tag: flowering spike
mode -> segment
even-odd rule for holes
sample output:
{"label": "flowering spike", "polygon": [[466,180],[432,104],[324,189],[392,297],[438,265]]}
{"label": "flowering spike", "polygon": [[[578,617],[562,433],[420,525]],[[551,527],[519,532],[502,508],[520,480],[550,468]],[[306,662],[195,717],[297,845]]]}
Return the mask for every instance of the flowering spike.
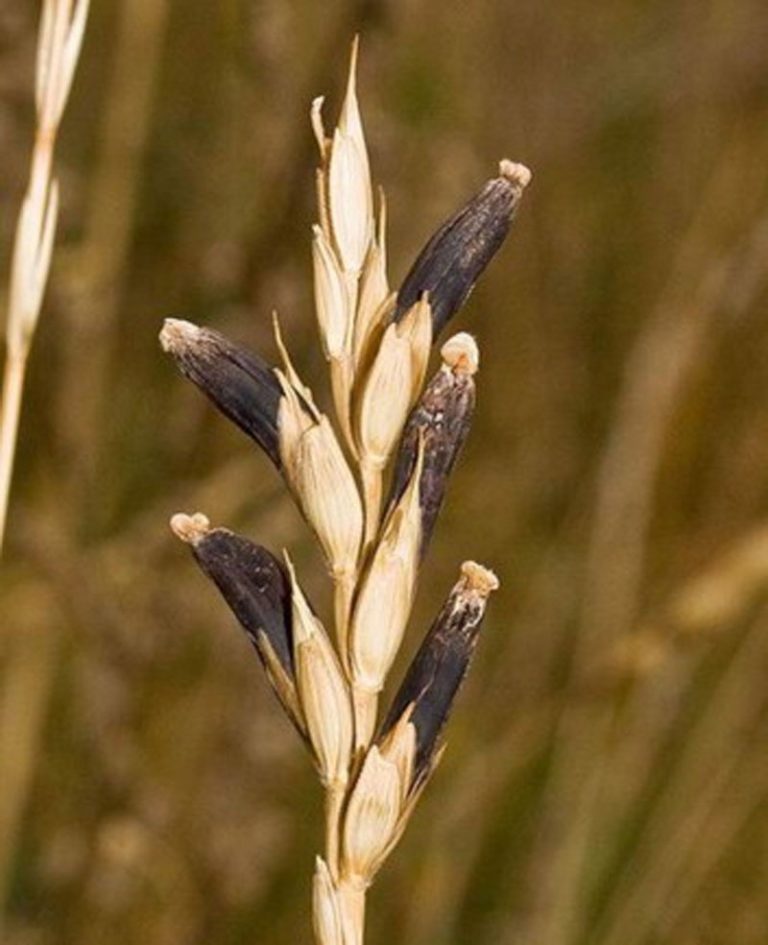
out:
{"label": "flowering spike", "polygon": [[[309,116],[320,155],[315,177],[318,211],[312,245],[315,306],[340,438],[292,363],[275,316],[275,342],[283,362],[274,368],[211,330],[170,319],[160,337],[181,368],[223,412],[264,448],[280,471],[324,553],[333,582],[334,643],[304,595],[287,554],[285,569],[264,549],[223,529],[212,529],[204,516],[175,515],[172,526],[216,584],[248,633],[281,700],[311,749],[325,791],[325,853],[316,859],[313,886],[316,945],[363,945],[366,890],[400,837],[443,751],[439,738],[472,657],[489,594],[499,585],[495,575],[479,565],[465,561],[458,581],[424,639],[382,724],[378,720],[378,701],[402,642],[416,590],[416,578],[442,503],[448,479],[471,425],[479,356],[473,337],[461,332],[441,346],[442,366],[423,391],[433,340],[462,304],[502,243],[531,173],[522,165],[502,160],[498,174],[430,238],[397,292],[391,290],[387,272],[385,201],[374,211],[369,159],[356,91],[358,42],[355,38],[343,101],[336,126],[326,131],[322,98],[314,99]],[[383,487],[393,458],[395,462],[386,505]]]}

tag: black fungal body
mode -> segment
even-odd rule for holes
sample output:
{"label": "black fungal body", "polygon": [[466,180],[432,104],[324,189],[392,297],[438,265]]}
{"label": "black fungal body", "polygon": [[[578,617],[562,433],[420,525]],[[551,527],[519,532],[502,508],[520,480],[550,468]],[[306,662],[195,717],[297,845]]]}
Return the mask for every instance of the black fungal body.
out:
{"label": "black fungal body", "polygon": [[[210,530],[192,544],[193,554],[201,568],[214,582],[249,638],[263,665],[271,685],[284,710],[301,737],[306,741],[306,731],[296,687],[293,652],[291,590],[290,581],[282,564],[266,549],[224,528]],[[279,671],[275,671],[274,660],[279,664]]]}
{"label": "black fungal body", "polygon": [[416,730],[416,752],[413,786],[417,786],[429,772],[439,737],[448,717],[458,690],[466,675],[476,644],[486,605],[486,597],[468,589],[462,580],[455,586],[439,614],[432,625],[412,662],[382,727],[382,739],[393,728],[406,710],[413,704],[413,711],[410,719]]}
{"label": "black fungal body", "polygon": [[420,555],[424,558],[445,493],[449,477],[470,429],[475,403],[475,385],[473,376],[464,370],[444,367],[432,379],[410,415],[403,432],[394,468],[387,507],[390,512],[406,490],[416,465],[420,439],[424,443],[424,456],[419,486],[419,498],[422,515]]}
{"label": "black fungal body", "polygon": [[192,546],[193,554],[201,568],[213,581],[242,626],[263,661],[261,634],[265,635],[286,674],[293,679],[294,672],[291,622],[291,599],[290,582],[283,566],[268,550],[224,528],[217,528],[211,530]]}
{"label": "black fungal body", "polygon": [[441,226],[422,250],[402,284],[398,294],[394,320],[399,322],[408,310],[426,293],[432,310],[433,326],[433,339],[437,337],[442,329],[464,303],[477,280],[501,246],[509,230],[511,221],[524,189],[519,182],[504,176],[490,179],[478,194]]}
{"label": "black fungal body", "polygon": [[[300,736],[306,741],[306,730],[297,693],[293,659],[293,627],[291,601],[291,583],[282,564],[265,548],[224,528],[214,528],[192,543],[192,552],[201,568],[216,585],[256,650],[277,698]],[[274,660],[279,664],[279,670],[275,671]]]}
{"label": "black fungal body", "polygon": [[261,446],[280,470],[281,464],[279,448],[278,418],[282,389],[273,369],[259,356],[234,343],[215,330],[188,326],[181,335],[169,330],[169,340],[164,345],[174,358],[182,373],[196,384],[220,410],[244,432]]}

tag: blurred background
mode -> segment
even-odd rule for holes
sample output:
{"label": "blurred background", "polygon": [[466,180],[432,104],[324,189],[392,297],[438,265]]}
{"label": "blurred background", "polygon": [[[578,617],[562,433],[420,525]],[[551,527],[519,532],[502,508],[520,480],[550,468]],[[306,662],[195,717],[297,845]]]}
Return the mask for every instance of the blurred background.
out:
{"label": "blurred background", "polygon": [[[315,149],[307,118],[310,100],[325,92],[333,121],[353,33],[362,34],[360,92],[375,175],[389,196],[390,278],[396,286],[427,236],[509,156],[535,172],[511,235],[456,324],[478,335],[482,356],[477,417],[424,571],[404,659],[411,653],[466,557],[485,561],[502,575],[470,679],[452,721],[445,760],[370,898],[369,945],[758,945],[768,941],[768,202],[768,10],[763,0],[583,0],[282,2],[278,0],[102,0],[95,2],[58,152],[63,208],[52,277],[31,360],[0,591],[0,937],[5,945],[273,945],[309,941],[310,865],[320,842],[320,796],[308,761],[268,691],[256,660],[229,613],[166,526],[172,512],[199,510],[273,548],[289,546],[319,607],[329,602],[322,564],[271,466],[178,375],[155,341],[164,315],[211,324],[273,358],[269,313],[277,307],[297,361],[311,384],[327,397],[310,298]],[[33,64],[39,10],[30,0],[4,0],[0,12],[0,299],[3,311],[13,229],[26,180],[34,125]]]}

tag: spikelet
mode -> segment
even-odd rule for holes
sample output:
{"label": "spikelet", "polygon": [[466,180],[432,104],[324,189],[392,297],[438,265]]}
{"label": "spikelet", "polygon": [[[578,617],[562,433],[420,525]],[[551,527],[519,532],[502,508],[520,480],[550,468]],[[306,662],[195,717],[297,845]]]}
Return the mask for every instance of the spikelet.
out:
{"label": "spikelet", "polygon": [[284,392],[279,415],[280,455],[289,481],[305,516],[314,529],[323,548],[332,574],[337,577],[353,574],[356,568],[363,534],[363,515],[359,494],[353,477],[328,419],[301,398],[283,373],[278,370],[277,375]]}
{"label": "spikelet", "polygon": [[361,271],[373,233],[373,204],[368,155],[362,127],[356,91],[357,41],[353,45],[346,92],[338,124],[332,138],[327,172],[328,204],[332,231],[342,266],[345,272],[355,276]]}
{"label": "spikelet", "polygon": [[347,782],[352,750],[353,724],[349,693],[337,655],[322,625],[311,609],[296,579],[294,568],[286,555],[292,590],[292,602],[294,657],[298,693],[321,780],[327,786],[342,786]]}
{"label": "spikelet", "polygon": [[352,314],[350,310],[350,298],[343,272],[340,267],[338,259],[322,226],[316,224],[313,228],[313,252],[314,280],[316,307],[321,339],[327,360],[344,358],[349,352],[352,327]]}
{"label": "spikelet", "polygon": [[403,790],[400,769],[396,762],[383,757],[377,746],[373,746],[368,752],[357,780],[352,790],[344,818],[342,867],[344,875],[358,879],[367,884],[371,881],[391,840],[399,820]]}
{"label": "spikelet", "polygon": [[364,459],[375,468],[383,468],[400,436],[409,411],[419,394],[424,381],[431,343],[431,315],[428,299],[422,299],[415,304],[400,323],[391,323],[385,331],[379,349],[366,380],[361,400],[358,424],[358,440]]}
{"label": "spikelet", "polygon": [[[406,712],[395,726],[377,745],[383,757],[397,765],[399,774],[401,793],[398,819],[387,844],[382,850],[376,866],[376,872],[400,840],[425,784],[425,780],[418,784],[415,783],[414,772],[417,738],[415,729]],[[433,766],[437,765],[438,757]]]}
{"label": "spikelet", "polygon": [[369,320],[369,308],[380,291],[380,280],[383,263],[383,246],[376,245],[370,168],[356,91],[356,76],[358,43],[356,39],[353,44],[346,90],[337,126],[331,138],[327,137],[322,118],[322,97],[312,103],[311,120],[321,157],[316,179],[319,223],[314,229],[313,252],[316,310],[324,352],[329,362],[334,405],[343,437],[352,455],[357,458],[358,453],[351,416],[351,404],[358,355],[371,333],[367,321],[359,345],[356,336],[357,311],[361,290],[365,290],[365,318]]}
{"label": "spikelet", "polygon": [[405,715],[389,733],[369,750],[357,781],[352,790],[344,821],[343,846],[343,873],[355,882],[370,883],[402,835],[417,798],[412,790],[416,745],[416,730]]}
{"label": "spikelet", "polygon": [[350,652],[353,680],[358,689],[372,693],[380,691],[400,646],[413,602],[421,539],[421,512],[419,502],[419,482],[423,456],[422,451],[411,479],[411,483],[387,522],[363,584],[353,614],[350,638]]}

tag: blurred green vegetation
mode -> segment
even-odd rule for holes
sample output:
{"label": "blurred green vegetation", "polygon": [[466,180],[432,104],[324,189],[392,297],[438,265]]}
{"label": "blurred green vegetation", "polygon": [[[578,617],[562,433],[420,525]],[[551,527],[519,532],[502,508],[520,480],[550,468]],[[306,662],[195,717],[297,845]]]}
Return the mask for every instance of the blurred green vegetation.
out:
{"label": "blurred green vegetation", "polygon": [[[328,604],[322,566],[271,468],[176,373],[155,342],[163,316],[175,313],[211,324],[271,356],[270,311],[279,309],[297,361],[316,388],[325,370],[312,322],[309,245],[315,153],[308,120],[310,98],[326,92],[336,106],[353,32],[362,33],[360,90],[374,170],[389,202],[391,279],[396,284],[425,237],[507,157],[529,163],[535,175],[510,239],[460,317],[482,346],[478,417],[428,560],[406,650],[411,651],[465,557],[486,561],[502,575],[470,682],[451,725],[449,751],[404,840],[370,895],[369,945],[761,945],[768,940],[768,336],[766,325],[768,246],[768,10],[763,0],[387,2],[101,0],[94,7],[58,157],[64,205],[53,275],[32,358],[0,593],[0,889],[5,945],[273,945],[308,940],[310,867],[319,841],[319,796],[307,760],[272,701],[250,649],[165,523],[175,510],[198,510],[275,548],[289,545],[314,599]],[[0,250],[3,287],[33,131],[32,72],[38,9],[28,0],[5,0],[0,11]]]}

